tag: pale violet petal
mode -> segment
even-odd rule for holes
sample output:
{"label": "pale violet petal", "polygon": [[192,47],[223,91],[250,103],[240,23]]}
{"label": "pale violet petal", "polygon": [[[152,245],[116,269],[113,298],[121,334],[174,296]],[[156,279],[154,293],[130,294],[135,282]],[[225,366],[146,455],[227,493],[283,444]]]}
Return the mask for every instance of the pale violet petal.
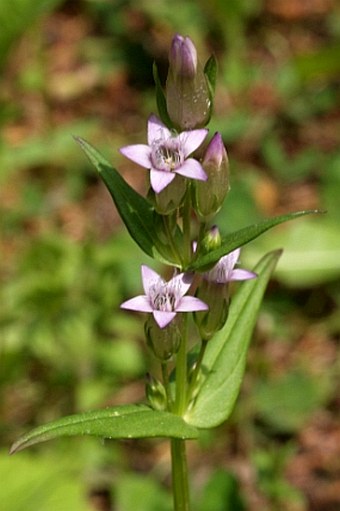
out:
{"label": "pale violet petal", "polygon": [[234,267],[238,260],[240,252],[240,248],[235,250],[224,256],[219,260],[211,271],[213,273],[219,274],[220,275],[222,274],[226,277],[221,280],[227,282],[228,282],[231,273]]}
{"label": "pale violet petal", "polygon": [[166,327],[174,318],[176,316],[176,312],[172,312],[158,311],[154,310],[153,313],[154,318],[159,327],[162,328]]}
{"label": "pale violet petal", "polygon": [[183,153],[185,158],[197,149],[202,143],[206,137],[208,133],[208,129],[198,129],[189,131],[186,132],[182,132],[178,137],[181,141],[183,149]]}
{"label": "pale violet petal", "polygon": [[152,269],[146,265],[142,265],[141,268],[142,279],[143,287],[145,293],[148,297],[149,293],[150,287],[156,285],[160,285],[160,286],[166,282]]}
{"label": "pale violet petal", "polygon": [[178,312],[183,312],[200,311],[207,310],[209,309],[208,305],[199,299],[195,297],[189,296],[184,296],[181,300],[179,304],[176,308],[177,313]]}
{"label": "pale violet petal", "polygon": [[180,297],[184,296],[189,289],[193,281],[194,275],[190,273],[182,273],[177,275],[170,281],[169,282],[169,287],[177,288],[179,297]]}
{"label": "pale violet petal", "polygon": [[148,124],[148,143],[150,147],[153,143],[155,141],[168,139],[171,135],[170,131],[162,122],[158,117],[153,114],[149,117]]}
{"label": "pale violet petal", "polygon": [[240,281],[253,279],[257,277],[257,274],[253,272],[243,269],[236,269],[231,272],[231,273],[228,280],[231,281]]}
{"label": "pale violet petal", "polygon": [[138,295],[140,296],[135,297],[124,302],[120,305],[120,308],[142,312],[152,312],[152,307],[149,301],[147,296],[143,295]]}
{"label": "pale violet petal", "polygon": [[152,165],[151,162],[151,150],[149,146],[145,144],[137,144],[121,147],[119,152],[129,159],[145,168],[150,169]]}
{"label": "pale violet petal", "polygon": [[153,168],[152,167],[150,174],[150,181],[152,189],[157,193],[159,193],[167,186],[172,182],[176,175],[176,174],[172,172],[162,171],[157,170]]}
{"label": "pale violet petal", "polygon": [[196,160],[192,158],[190,158],[184,161],[184,162],[175,172],[183,176],[194,179],[205,181],[207,180],[207,176],[203,168],[200,163]]}
{"label": "pale violet petal", "polygon": [[227,270],[232,270],[238,261],[240,255],[241,249],[239,248],[237,248],[226,256],[224,256],[227,262],[226,267],[229,269]]}

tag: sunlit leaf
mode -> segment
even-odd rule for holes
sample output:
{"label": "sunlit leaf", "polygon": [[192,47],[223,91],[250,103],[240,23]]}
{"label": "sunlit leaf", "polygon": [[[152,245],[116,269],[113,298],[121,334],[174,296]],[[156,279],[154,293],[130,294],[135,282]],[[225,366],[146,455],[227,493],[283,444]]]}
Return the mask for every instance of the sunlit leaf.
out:
{"label": "sunlit leaf", "polygon": [[134,438],[149,438],[162,437],[188,439],[197,437],[198,433],[195,428],[185,423],[181,417],[167,412],[156,411],[145,405],[126,405],[72,415],[63,418],[38,427],[21,437],[12,447],[10,452],[14,453],[32,445],[48,440],[66,436],[89,435],[111,439]]}
{"label": "sunlit leaf", "polygon": [[200,428],[210,428],[218,425],[227,419],[231,412],[240,389],[245,368],[247,351],[251,337],[257,318],[261,302],[269,279],[282,252],[276,251],[268,254],[255,266],[254,271],[258,274],[257,278],[243,283],[233,298],[231,305],[228,319],[225,326],[209,341],[203,363],[204,373],[208,374],[203,381],[193,408],[187,413],[185,418],[188,423]]}
{"label": "sunlit leaf", "polygon": [[307,210],[287,214],[268,219],[244,228],[229,234],[222,238],[222,241],[220,247],[208,253],[200,255],[190,266],[188,270],[204,271],[210,266],[214,264],[223,256],[251,241],[273,227],[287,221],[295,219],[308,214],[318,213],[320,211],[314,210]]}
{"label": "sunlit leaf", "polygon": [[178,264],[176,257],[172,258],[170,248],[166,247],[160,242],[156,228],[157,225],[162,222],[162,218],[156,213],[152,205],[142,196],[133,189],[123,178],[105,159],[101,154],[88,143],[80,137],[75,137],[77,141],[102,178],[112,197],[120,215],[131,236],[144,252],[151,257],[155,258],[164,263],[169,264]]}

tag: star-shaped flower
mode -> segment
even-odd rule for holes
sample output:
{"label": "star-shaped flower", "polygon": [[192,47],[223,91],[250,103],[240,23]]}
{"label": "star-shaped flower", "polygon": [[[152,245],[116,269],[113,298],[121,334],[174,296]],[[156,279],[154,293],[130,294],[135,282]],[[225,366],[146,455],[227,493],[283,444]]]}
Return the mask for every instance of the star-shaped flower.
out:
{"label": "star-shaped flower", "polygon": [[126,146],[119,150],[125,156],[136,163],[150,170],[150,181],[152,189],[157,193],[159,193],[172,182],[176,175],[179,174],[185,177],[201,180],[207,180],[207,176],[203,168],[199,162],[193,158],[189,158],[189,155],[195,151],[203,142],[208,132],[208,129],[197,129],[183,132],[177,134],[169,130],[155,115],[151,115],[148,121],[148,145],[144,144],[138,144]]}
{"label": "star-shaped flower", "polygon": [[252,279],[257,277],[256,273],[243,269],[233,269],[238,261],[240,253],[240,248],[237,249],[222,257],[211,270],[205,273],[204,276],[208,281],[213,282],[220,284],[225,284],[232,281],[240,281]]}
{"label": "star-shaped flower", "polygon": [[207,310],[208,306],[198,298],[191,296],[184,296],[191,286],[193,278],[192,274],[183,273],[175,275],[171,280],[167,282],[163,279],[154,271],[146,265],[142,265],[141,270],[144,291],[146,295],[140,295],[128,300],[121,304],[121,308],[143,312],[152,313],[156,322],[160,328],[166,327],[174,318],[178,312],[186,312]]}

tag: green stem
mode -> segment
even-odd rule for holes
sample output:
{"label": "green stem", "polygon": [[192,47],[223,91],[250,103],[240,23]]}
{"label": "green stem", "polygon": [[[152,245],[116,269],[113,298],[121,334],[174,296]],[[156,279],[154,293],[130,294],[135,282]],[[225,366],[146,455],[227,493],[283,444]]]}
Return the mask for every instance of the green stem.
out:
{"label": "green stem", "polygon": [[[185,448],[185,441],[180,439],[171,439],[172,476],[174,507],[174,511],[189,511],[190,507],[189,496],[189,488],[187,462]],[[177,356],[176,361],[176,396],[175,400],[174,413],[181,415],[185,413],[187,402],[187,333],[188,327],[186,314],[183,314],[183,336]]]}
{"label": "green stem", "polygon": [[176,388],[175,409],[175,413],[179,415],[183,415],[186,410],[187,398],[187,337],[188,325],[187,314],[183,314],[183,334],[180,345],[179,350],[177,354],[176,361]]}
{"label": "green stem", "polygon": [[174,507],[174,511],[190,511],[189,487],[188,480],[188,471],[185,447],[185,441],[180,439],[171,439],[172,476],[173,495]]}
{"label": "green stem", "polygon": [[167,409],[168,411],[172,411],[172,401],[170,387],[169,377],[168,370],[168,366],[166,362],[162,362],[161,366],[162,372],[163,382],[166,393],[167,403]]}
{"label": "green stem", "polygon": [[192,395],[195,389],[195,387],[197,383],[203,359],[206,349],[208,341],[207,341],[203,339],[201,343],[200,351],[198,355],[194,370],[192,374],[191,380],[187,391],[188,401],[190,401]]}
{"label": "green stem", "polygon": [[182,210],[183,219],[182,220],[183,223],[184,253],[185,264],[187,265],[190,261],[192,252],[191,239],[191,200],[190,185],[188,185],[185,198]]}
{"label": "green stem", "polygon": [[[180,439],[171,439],[172,478],[174,506],[174,511],[190,511],[188,472],[185,441]],[[183,334],[176,360],[176,392],[175,399],[174,412],[182,417],[185,413],[187,405],[187,351],[188,321],[187,314],[183,314]],[[191,243],[191,234],[190,217],[191,211],[190,188],[188,187],[182,211],[182,220],[184,244],[184,267],[190,262],[192,252]]]}

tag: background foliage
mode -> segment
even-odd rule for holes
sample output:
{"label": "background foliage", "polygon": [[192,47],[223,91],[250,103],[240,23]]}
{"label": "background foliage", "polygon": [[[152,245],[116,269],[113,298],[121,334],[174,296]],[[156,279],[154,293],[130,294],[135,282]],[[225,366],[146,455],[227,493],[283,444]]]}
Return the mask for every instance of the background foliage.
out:
{"label": "background foliage", "polygon": [[147,116],[155,109],[152,63],[157,60],[162,81],[166,75],[168,46],[174,32],[191,35],[204,59],[214,52],[220,65],[212,131],[221,130],[230,156],[232,189],[218,220],[223,235],[263,218],[296,210],[315,208],[327,210],[327,215],[295,221],[264,235],[243,251],[243,266],[253,264],[265,250],[284,247],[284,253],[262,309],[241,396],[228,425],[202,435],[199,445],[189,444],[194,493],[198,498],[197,509],[225,510],[335,511],[339,506],[339,338],[340,172],[338,96],[340,11],[334,0],[255,0],[172,0],[114,0],[1,0],[0,5],[0,230],[0,444],[1,499],[7,511],[43,509],[47,511],[110,510],[110,499],[120,510],[131,511],[138,500],[141,511],[170,510],[168,453],[166,444],[158,441],[101,442],[93,439],[73,439],[46,444],[8,459],[7,448],[25,429],[69,413],[142,399],[147,356],[142,340],[142,318],[119,311],[120,301],[140,291],[140,265],[147,259],[122,230],[110,198],[71,136],[83,136],[100,149],[138,191],[145,192],[144,171],[120,157],[118,147],[143,140]]}

